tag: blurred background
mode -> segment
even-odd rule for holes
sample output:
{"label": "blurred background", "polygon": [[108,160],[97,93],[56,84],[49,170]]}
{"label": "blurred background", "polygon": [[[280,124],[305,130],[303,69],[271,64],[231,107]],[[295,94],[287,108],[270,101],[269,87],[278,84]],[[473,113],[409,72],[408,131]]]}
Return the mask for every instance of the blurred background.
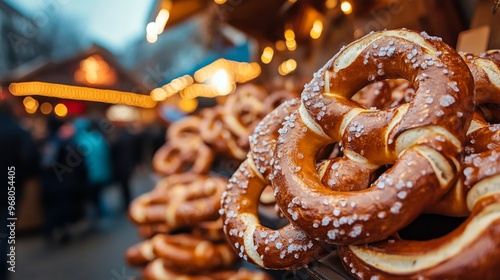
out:
{"label": "blurred background", "polygon": [[[5,0],[0,2],[0,145],[3,166],[16,165],[16,272],[0,275],[14,280],[29,279],[130,279],[138,275],[138,271],[126,265],[124,259],[125,250],[140,239],[127,216],[128,203],[135,197],[152,189],[158,178],[151,165],[153,155],[165,141],[165,134],[170,124],[184,117],[214,105],[213,97],[231,94],[239,85],[252,82],[266,88],[299,91],[318,69],[328,61],[341,47],[372,31],[405,27],[441,37],[447,43],[459,50],[476,53],[500,47],[500,16],[492,14],[493,0],[309,0],[124,0]],[[38,81],[99,89],[133,93],[141,98],[125,97],[116,102],[105,97],[101,91],[88,91],[84,95],[64,94],[52,97],[32,89],[32,94],[19,96],[9,90],[11,83]],[[0,241],[5,246],[7,233],[1,232]],[[89,142],[93,148],[86,152],[85,147]]]}

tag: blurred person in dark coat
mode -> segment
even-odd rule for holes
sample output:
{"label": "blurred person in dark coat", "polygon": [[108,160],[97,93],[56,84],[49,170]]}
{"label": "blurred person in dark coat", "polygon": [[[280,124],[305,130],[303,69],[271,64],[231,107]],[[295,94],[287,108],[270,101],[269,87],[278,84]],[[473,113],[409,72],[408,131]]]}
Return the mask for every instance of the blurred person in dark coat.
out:
{"label": "blurred person in dark coat", "polygon": [[130,181],[136,167],[140,161],[142,156],[141,145],[142,141],[142,137],[139,130],[130,124],[129,126],[123,127],[118,130],[116,136],[112,142],[112,152],[114,169],[115,179],[120,185],[126,210],[128,206],[131,201]]}
{"label": "blurred person in dark coat", "polygon": [[7,226],[7,218],[11,217],[8,212],[8,187],[13,186],[15,191],[15,210],[18,210],[22,195],[24,183],[29,176],[35,175],[37,169],[39,157],[38,151],[30,133],[22,128],[14,117],[11,101],[0,100],[0,166],[3,177],[3,180],[8,180],[8,170],[14,171],[12,185],[8,184],[4,184],[0,198],[0,216],[1,221],[0,236],[0,246],[1,250],[0,255],[0,279],[7,279],[7,251],[12,244],[8,244],[8,238],[11,232]]}
{"label": "blurred person in dark coat", "polygon": [[68,241],[70,237],[71,226],[80,221],[85,217],[85,196],[84,196],[87,179],[87,171],[84,159],[74,138],[75,133],[75,129],[71,123],[67,122],[60,125],[57,120],[51,120],[50,127],[51,133],[43,148],[42,155],[42,170],[41,175],[42,195],[42,199],[45,215],[45,234],[47,241],[61,243]]}

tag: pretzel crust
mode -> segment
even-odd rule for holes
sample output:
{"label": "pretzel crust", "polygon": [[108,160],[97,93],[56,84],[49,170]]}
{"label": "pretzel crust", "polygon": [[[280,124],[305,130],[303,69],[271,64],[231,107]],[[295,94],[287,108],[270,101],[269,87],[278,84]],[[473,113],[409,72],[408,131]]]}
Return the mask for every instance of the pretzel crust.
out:
{"label": "pretzel crust", "polygon": [[157,150],[154,155],[152,161],[154,170],[160,174],[165,175],[172,175],[180,172],[202,174],[207,173],[214,159],[214,154],[212,150],[202,142],[201,138],[197,137],[190,137],[181,142],[180,140],[174,141],[169,141]]}
{"label": "pretzel crust", "polygon": [[[451,48],[436,38],[406,30],[376,32],[348,45],[323,67],[306,87],[302,95],[302,105],[283,126],[276,150],[273,168],[275,190],[277,203],[290,221],[315,239],[334,244],[356,244],[381,240],[410,223],[427,207],[437,202],[456,182],[461,160],[466,131],[471,119],[474,106],[472,97],[473,85],[472,77],[461,57]],[[340,142],[343,148],[343,160],[364,164],[368,169],[368,173],[350,172],[353,182],[384,165],[393,165],[369,186],[356,186],[361,191],[351,192],[340,192],[322,184],[315,168],[315,159],[320,149],[328,144]],[[402,77],[408,79],[415,90],[415,96],[409,103],[385,110],[366,110],[348,98],[372,81]],[[339,170],[349,165],[338,165]]]}
{"label": "pretzel crust", "polygon": [[230,180],[222,199],[222,216],[224,223],[224,230],[228,240],[240,257],[250,262],[269,269],[295,269],[307,264],[324,251],[322,247],[314,240],[310,238],[291,223],[280,229],[274,230],[261,225],[257,213],[259,199],[264,189],[269,183],[270,168],[267,167],[271,164],[273,150],[280,125],[299,104],[298,100],[292,100],[284,103],[262,120],[258,125],[250,139],[251,150],[246,161],[242,163]]}
{"label": "pretzel crust", "polygon": [[130,206],[129,213],[130,218],[137,224],[154,224],[163,223],[167,229],[172,230],[183,227],[187,227],[195,225],[203,221],[216,220],[219,216],[218,212],[220,205],[220,198],[224,190],[227,181],[220,177],[213,177],[203,176],[197,177],[188,174],[172,179],[168,177],[159,183],[153,191],[145,194],[135,199]]}
{"label": "pretzel crust", "polygon": [[[425,241],[416,241],[390,238],[386,240],[366,245],[352,245],[339,247],[339,255],[345,268],[354,276],[360,279],[370,278],[377,279],[498,279],[497,273],[500,260],[500,125],[487,123],[479,113],[475,113],[468,129],[465,145],[465,156],[458,181],[452,190],[440,201],[430,208],[430,212],[453,216],[468,216],[467,220],[450,233],[442,237]],[[489,100],[496,102],[491,96],[499,96],[500,88],[495,89],[490,87]],[[485,84],[481,82],[475,91],[484,89]]]}

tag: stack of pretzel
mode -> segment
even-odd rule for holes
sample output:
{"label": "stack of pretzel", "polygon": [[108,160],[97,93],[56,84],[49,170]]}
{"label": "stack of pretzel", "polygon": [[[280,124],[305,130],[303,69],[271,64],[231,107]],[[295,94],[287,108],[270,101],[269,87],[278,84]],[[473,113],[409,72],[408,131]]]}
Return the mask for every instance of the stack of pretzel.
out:
{"label": "stack of pretzel", "polygon": [[227,184],[227,178],[212,174],[214,159],[219,156],[241,161],[248,151],[248,135],[256,124],[256,120],[274,109],[276,104],[293,97],[287,92],[276,92],[269,95],[258,86],[248,84],[242,86],[221,105],[201,111],[199,115],[191,115],[171,125],[167,134],[167,142],[154,154],[153,165],[156,172],[165,177],[157,183],[153,190],[138,197],[131,204],[129,211],[130,218],[139,227],[139,233],[144,240],[128,249],[126,255],[127,262],[132,266],[143,267],[142,276],[147,280],[178,279],[208,280],[229,279],[235,280],[242,279],[270,279],[266,273],[244,269],[234,269],[238,259],[225,238],[219,213],[221,196]]}
{"label": "stack of pretzel", "polygon": [[[241,258],[267,269],[296,269],[305,266],[337,247],[344,268],[357,279],[498,279],[500,262],[500,125],[496,124],[500,111],[500,52],[492,51],[480,55],[460,54],[437,37],[404,29],[371,33],[340,50],[305,86],[300,99],[284,103],[261,121],[250,138],[250,153],[229,181],[221,201],[224,233]],[[444,236],[426,241],[404,240],[397,234],[423,213],[467,217],[460,226]],[[260,224],[257,211],[261,193],[265,185],[272,185],[276,202],[289,224],[279,229],[272,229]]]}
{"label": "stack of pretzel", "polygon": [[294,94],[285,90],[277,90],[269,94],[259,86],[250,83],[239,86],[235,92],[227,97],[225,101],[213,107],[203,109],[198,114],[187,117],[171,125],[168,131],[165,144],[158,150],[153,159],[153,166],[158,173],[166,176],[178,173],[188,173],[192,172],[198,174],[205,173],[211,168],[215,155],[242,161],[246,156],[248,149],[248,138],[259,120],[285,100],[293,98]]}

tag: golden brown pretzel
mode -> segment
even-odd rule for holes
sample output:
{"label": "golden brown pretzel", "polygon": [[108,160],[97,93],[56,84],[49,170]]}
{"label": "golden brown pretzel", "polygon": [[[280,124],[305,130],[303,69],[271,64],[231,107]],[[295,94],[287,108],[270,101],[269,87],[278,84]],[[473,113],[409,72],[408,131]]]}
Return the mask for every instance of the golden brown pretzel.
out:
{"label": "golden brown pretzel", "polygon": [[467,64],[473,76],[475,84],[475,98],[477,106],[488,103],[500,104],[500,96],[498,93],[500,90],[500,50],[493,50],[477,55],[461,53],[462,57]]}
{"label": "golden brown pretzel", "polygon": [[138,243],[127,249],[125,256],[126,261],[128,265],[138,267],[143,266],[156,259],[157,257],[153,250],[153,245],[150,239],[146,239],[139,243]]}
{"label": "golden brown pretzel", "polygon": [[288,100],[298,97],[298,95],[294,94],[291,92],[287,90],[281,89],[283,90],[278,90],[271,93],[265,98],[263,107],[263,111],[265,114],[269,113],[279,106],[279,105]]}
{"label": "golden brown pretzel", "polygon": [[442,237],[426,241],[413,241],[394,238],[371,244],[355,246],[340,246],[339,253],[345,267],[354,277],[361,279],[498,279],[498,268],[500,264],[500,130],[498,125],[489,125],[476,116],[469,130],[467,141],[468,154],[465,158],[460,180],[455,187],[454,197],[460,200],[460,206],[444,205],[452,209],[458,209],[466,207],[470,215],[467,220],[452,232]]}
{"label": "golden brown pretzel", "polygon": [[[317,73],[302,93],[302,106],[284,123],[276,149],[273,169],[277,203],[289,220],[313,238],[329,243],[340,244],[354,244],[381,240],[410,223],[427,207],[435,203],[454,185],[460,165],[466,131],[471,119],[474,107],[472,96],[474,83],[466,65],[457,52],[437,38],[407,30],[396,30],[372,33],[352,43],[342,50]],[[349,100],[352,95],[372,81],[403,77],[408,79],[415,90],[415,97],[409,103],[385,110],[368,110]],[[343,149],[343,157],[332,160],[333,177],[326,179],[333,186],[323,185],[315,168],[315,158],[321,147],[340,141]],[[348,183],[357,183],[356,192],[340,192],[329,188]],[[372,183],[370,178],[377,169],[385,165],[393,165]],[[336,177],[337,172],[346,176]]]}
{"label": "golden brown pretzel", "polygon": [[164,182],[160,182],[154,190],[135,199],[132,203],[129,210],[129,214],[133,222],[140,224],[156,224],[163,223],[167,229],[173,230],[182,227],[189,227],[197,224],[203,221],[215,220],[219,217],[220,199],[225,188],[227,180],[220,177],[199,175],[193,180],[188,175],[184,175],[184,181],[169,182],[168,176]]}
{"label": "golden brown pretzel", "polygon": [[248,146],[248,138],[255,126],[261,119],[264,115],[264,105],[263,103],[266,97],[266,93],[264,89],[254,84],[246,84],[239,86],[235,92],[228,96],[223,108],[223,119],[230,131],[238,137],[238,144],[241,146]]}
{"label": "golden brown pretzel", "polygon": [[201,124],[202,120],[199,116],[191,115],[171,124],[168,129],[167,134],[167,141],[183,141],[186,139],[201,137],[201,132],[202,128]]}
{"label": "golden brown pretzel", "polygon": [[266,273],[262,271],[251,271],[247,269],[241,268],[236,271],[234,270],[219,270],[219,271],[190,274],[181,273],[171,269],[164,265],[164,261],[160,259],[151,263],[145,270],[143,274],[145,280],[271,280],[272,278]]}
{"label": "golden brown pretzel", "polygon": [[238,137],[233,134],[227,127],[221,114],[221,107],[216,107],[214,108],[207,108],[202,112],[201,131],[201,135],[204,141],[214,148],[215,151],[236,159],[243,160],[246,156],[246,149],[238,144]]}
{"label": "golden brown pretzel", "polygon": [[461,53],[462,57],[467,64],[473,76],[475,83],[475,94],[476,104],[483,113],[488,121],[492,121],[496,123],[500,122],[500,50],[490,50],[490,51],[477,55]]}
{"label": "golden brown pretzel", "polygon": [[170,235],[158,234],[151,239],[153,246],[153,250],[156,256],[161,259],[170,267],[182,272],[192,272],[211,271],[222,268],[227,268],[233,265],[236,261],[236,255],[226,242],[215,243],[199,237],[194,236],[190,234],[184,234]]}
{"label": "golden brown pretzel", "polygon": [[171,175],[180,172],[202,174],[208,172],[214,159],[214,154],[212,150],[202,142],[201,138],[197,137],[191,137],[182,139],[180,139],[173,141],[168,141],[155,152],[152,163],[155,171],[163,175]]}
{"label": "golden brown pretzel", "polygon": [[222,198],[222,216],[224,223],[224,231],[229,242],[241,258],[265,268],[276,269],[294,269],[305,265],[313,260],[322,250],[319,244],[299,230],[291,223],[278,230],[267,228],[260,223],[257,213],[260,197],[264,189],[269,183],[270,165],[272,158],[272,153],[280,125],[290,112],[296,109],[299,103],[297,99],[284,103],[266,117],[259,123],[250,139],[251,149],[247,159],[232,176]]}

